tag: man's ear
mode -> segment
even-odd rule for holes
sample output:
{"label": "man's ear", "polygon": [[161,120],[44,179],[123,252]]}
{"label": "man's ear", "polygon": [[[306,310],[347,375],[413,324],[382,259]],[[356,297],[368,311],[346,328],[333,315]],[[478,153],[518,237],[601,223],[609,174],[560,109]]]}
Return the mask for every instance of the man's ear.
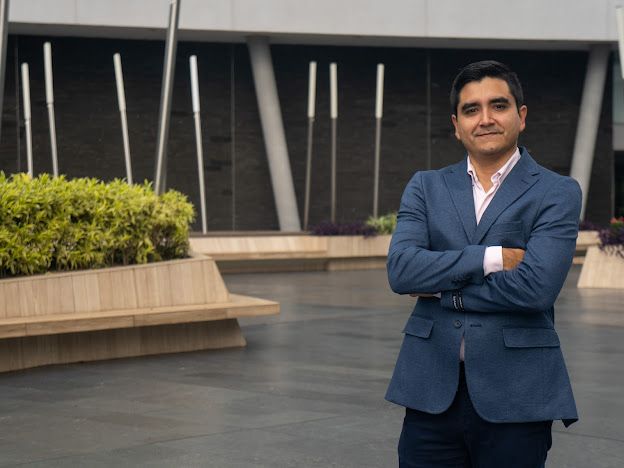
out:
{"label": "man's ear", "polygon": [[522,105],[518,111],[520,119],[520,129],[521,133],[525,128],[526,126],[526,119],[528,111],[528,109],[526,105]]}
{"label": "man's ear", "polygon": [[458,125],[457,118],[455,114],[452,114],[451,119],[455,130],[454,134],[457,140],[461,140],[458,130]]}

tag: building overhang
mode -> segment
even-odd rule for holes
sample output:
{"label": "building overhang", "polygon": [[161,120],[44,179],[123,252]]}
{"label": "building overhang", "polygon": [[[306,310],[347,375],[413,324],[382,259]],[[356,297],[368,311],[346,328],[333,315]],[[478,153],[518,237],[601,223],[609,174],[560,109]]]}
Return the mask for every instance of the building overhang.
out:
{"label": "building overhang", "polygon": [[[547,40],[468,38],[441,38],[398,36],[348,35],[278,33],[269,31],[227,31],[180,29],[178,39],[182,41],[244,43],[249,36],[268,36],[272,44],[323,46],[388,47],[458,49],[546,50],[587,50],[591,45],[609,43],[616,49],[616,44],[609,41],[593,41]],[[164,40],[166,33],[165,28],[148,28],[82,25],[68,24],[11,23],[9,29],[10,34],[56,37],[84,37],[141,40]]]}

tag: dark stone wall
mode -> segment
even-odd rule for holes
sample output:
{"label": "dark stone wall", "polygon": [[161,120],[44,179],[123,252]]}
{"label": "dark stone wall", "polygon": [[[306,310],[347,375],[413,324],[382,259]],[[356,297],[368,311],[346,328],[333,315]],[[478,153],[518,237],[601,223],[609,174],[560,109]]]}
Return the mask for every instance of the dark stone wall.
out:
{"label": "dark stone wall", "polygon": [[[290,46],[272,46],[273,59],[298,203],[303,218],[307,124],[306,120],[308,61],[318,61],[317,112],[315,125],[310,223],[316,223],[330,216],[330,191],[329,62],[337,61],[339,86],[337,218],[346,221],[366,218],[372,210],[372,196],[375,122],[373,118],[376,64],[385,63],[385,94],[381,157],[380,214],[396,209],[404,186],[414,171],[451,164],[463,156],[463,150],[452,134],[448,98],[449,85],[458,69],[469,62],[490,57],[510,64],[521,77],[529,110],[527,128],[520,140],[541,164],[563,174],[569,172],[587,58],[585,52],[558,52]],[[178,50],[171,119],[167,186],[183,191],[199,207],[195,144],[187,57],[198,54],[209,225],[210,230],[273,230],[278,226],[247,47],[243,44],[181,43]],[[113,53],[121,52],[124,71],[134,180],[153,178],[164,46],[163,42],[70,38],[52,39],[60,171],[71,177],[92,176],[107,179],[126,176],[112,60]],[[23,123],[16,125],[16,64],[27,61],[31,69],[35,172],[51,171],[50,154],[43,74],[42,37],[11,36],[7,56],[7,75],[0,150],[0,169],[9,172],[26,169]],[[605,223],[613,213],[613,153],[611,141],[611,82],[607,83],[590,189],[587,219]]]}
{"label": "dark stone wall", "polygon": [[[154,175],[156,142],[164,50],[164,43],[149,41],[128,41],[56,38],[52,42],[54,69],[56,121],[60,171],[70,177],[91,176],[107,179],[125,176],[123,148],[112,57],[115,52],[122,53],[129,134],[134,181],[152,179]],[[195,142],[189,80],[188,57],[194,53],[198,54],[202,99],[202,119],[207,195],[211,228],[230,229],[232,197],[231,180],[231,49],[230,45],[192,44],[179,43],[172,104],[168,159],[168,186],[184,191],[199,207]],[[43,39],[36,37],[13,37],[8,49],[7,70],[12,70],[15,62],[15,43],[17,39],[18,61],[30,64],[31,85],[34,167],[36,172],[51,171],[51,165],[42,53]],[[13,173],[18,167],[15,139],[15,74],[8,73],[4,111],[2,144],[0,148],[1,169]],[[25,134],[21,128],[21,169],[26,171]],[[254,102],[245,105],[256,111]]]}
{"label": "dark stone wall", "polygon": [[307,134],[307,96],[308,64],[310,60],[317,60],[317,98],[312,170],[310,222],[315,223],[330,217],[331,145],[331,128],[329,112],[329,62],[338,63],[337,175],[337,219],[346,221],[367,218],[373,210],[373,174],[374,168],[376,63],[385,63],[385,99],[381,141],[380,188],[379,213],[396,210],[404,187],[414,170],[422,167],[422,158],[426,144],[426,104],[425,51],[411,49],[343,48],[303,48],[292,46],[283,46],[272,49],[293,173],[301,213],[303,213]]}

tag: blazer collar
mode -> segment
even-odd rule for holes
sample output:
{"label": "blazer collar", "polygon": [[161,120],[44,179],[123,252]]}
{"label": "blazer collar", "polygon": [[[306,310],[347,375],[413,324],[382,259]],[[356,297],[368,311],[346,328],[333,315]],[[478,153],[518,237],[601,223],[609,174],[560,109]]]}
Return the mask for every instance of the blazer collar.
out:
{"label": "blazer collar", "polygon": [[503,182],[477,225],[476,220],[471,178],[467,171],[467,163],[466,158],[449,168],[449,171],[444,174],[446,184],[468,240],[473,245],[478,245],[492,225],[503,211],[516,200],[538,180],[539,167],[524,147],[520,147],[520,159]]}
{"label": "blazer collar", "polygon": [[453,203],[460,219],[468,241],[472,239],[477,227],[471,177],[467,172],[467,159],[466,158],[454,165],[450,166],[449,171],[444,174],[444,178]]}
{"label": "blazer collar", "polygon": [[478,245],[482,240],[492,225],[504,210],[521,196],[533,185],[537,182],[539,173],[539,167],[524,147],[520,148],[521,157],[520,159],[502,183],[491,202],[485,211],[478,225],[471,242],[474,245]]}

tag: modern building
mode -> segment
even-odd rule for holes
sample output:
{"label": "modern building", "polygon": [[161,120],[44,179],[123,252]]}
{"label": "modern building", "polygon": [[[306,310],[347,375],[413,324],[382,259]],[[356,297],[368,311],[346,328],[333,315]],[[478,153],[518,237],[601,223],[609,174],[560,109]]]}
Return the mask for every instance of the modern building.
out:
{"label": "modern building", "polygon": [[[344,221],[363,220],[373,212],[374,123],[376,64],[385,64],[385,95],[381,139],[380,213],[397,209],[403,187],[414,171],[445,166],[462,158],[462,149],[452,134],[448,91],[457,69],[472,61],[491,58],[508,63],[521,77],[529,110],[528,125],[520,140],[540,163],[562,174],[572,174],[582,183],[587,201],[585,219],[604,224],[614,215],[624,215],[624,91],[617,51],[616,9],[624,0],[537,1],[374,0],[180,0],[180,21],[168,151],[167,186],[185,192],[198,207],[199,196],[188,61],[189,55],[197,54],[199,66],[209,230],[297,230],[302,220],[306,171],[308,68],[310,60],[318,63],[316,111],[313,144],[310,223],[330,217],[330,168],[329,63],[338,64],[337,168],[337,218]],[[121,53],[124,72],[134,181],[154,178],[158,115],[163,69],[164,45],[170,2],[166,0],[12,0],[10,4],[5,88],[0,149],[0,169],[9,173],[25,169],[25,147],[19,66],[29,62],[31,81],[34,172],[51,171],[42,46],[45,41],[52,42],[59,167],[68,176],[92,176],[108,179],[125,176],[123,149],[112,56]]]}

